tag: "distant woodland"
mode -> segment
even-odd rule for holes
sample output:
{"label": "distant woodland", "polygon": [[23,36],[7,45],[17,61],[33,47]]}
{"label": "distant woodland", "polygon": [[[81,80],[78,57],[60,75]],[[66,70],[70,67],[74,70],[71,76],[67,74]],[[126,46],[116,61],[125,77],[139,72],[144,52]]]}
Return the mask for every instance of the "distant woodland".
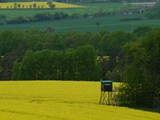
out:
{"label": "distant woodland", "polygon": [[131,32],[117,31],[110,32],[106,31],[100,31],[95,33],[89,32],[82,33],[76,31],[72,31],[65,33],[58,33],[47,30],[42,32],[38,30],[33,29],[27,30],[9,30],[0,32],[0,79],[3,80],[72,80],[77,80],[98,81],[101,79],[109,79],[113,81],[117,81],[124,82],[126,85],[122,87],[121,86],[119,100],[121,101],[120,104],[130,106],[146,106],[151,107],[158,104],[160,102],[154,103],[159,99],[160,91],[160,48],[160,28],[140,27]]}
{"label": "distant woodland", "polygon": [[[116,31],[110,32],[106,31],[102,31],[94,33],[90,32],[80,33],[81,32],[72,31],[65,33],[60,33],[52,32],[52,28],[42,32],[34,29],[28,30],[13,30],[1,31],[0,34],[0,79],[4,80],[17,79],[58,79],[89,80],[98,80],[102,78],[108,79],[112,79],[115,81],[121,81],[121,78],[119,70],[121,70],[125,63],[124,62],[123,54],[124,46],[132,42],[140,41],[144,35],[146,38],[146,33],[150,32],[155,29],[148,27],[140,27],[136,29],[131,33],[122,31]],[[15,72],[17,72],[17,66],[23,66],[23,63],[27,62],[30,58],[33,62],[28,64],[31,73],[31,68],[34,72],[33,76],[27,77],[19,76],[17,78]],[[43,66],[47,70],[52,70],[56,68],[55,77],[53,71],[46,72],[43,78],[44,71]],[[34,59],[40,63],[36,66],[31,65],[33,64],[35,65]],[[53,62],[51,57],[57,58],[57,61]],[[54,64],[58,65],[56,62],[59,62],[59,66],[54,67]],[[87,77],[83,74],[79,71],[85,72]],[[121,62],[122,66],[118,66]],[[76,61],[75,66],[73,61]],[[86,73],[90,71],[93,71],[90,73]],[[72,73],[73,75],[67,76]],[[37,55],[42,57],[36,57]],[[67,65],[68,63],[68,67],[63,65]],[[156,30],[159,31],[158,27]],[[97,73],[91,74],[93,72]],[[27,73],[25,74],[32,75]],[[72,69],[71,71],[68,69]],[[70,77],[74,76],[76,77]]]}

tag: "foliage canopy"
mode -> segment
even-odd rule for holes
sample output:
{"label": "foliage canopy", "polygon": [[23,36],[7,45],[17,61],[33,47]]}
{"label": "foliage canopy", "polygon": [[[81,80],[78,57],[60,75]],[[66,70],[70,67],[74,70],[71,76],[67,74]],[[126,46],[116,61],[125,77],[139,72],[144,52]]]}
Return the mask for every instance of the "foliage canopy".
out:
{"label": "foliage canopy", "polygon": [[150,107],[157,106],[158,102],[160,98],[160,65],[160,33],[160,29],[156,29],[151,32],[142,38],[136,41],[137,42],[132,42],[125,45],[123,49],[125,54],[124,57],[125,63],[125,67],[123,73],[123,80],[125,85],[122,86],[120,90],[120,96],[121,104],[123,104],[133,106],[137,106]]}

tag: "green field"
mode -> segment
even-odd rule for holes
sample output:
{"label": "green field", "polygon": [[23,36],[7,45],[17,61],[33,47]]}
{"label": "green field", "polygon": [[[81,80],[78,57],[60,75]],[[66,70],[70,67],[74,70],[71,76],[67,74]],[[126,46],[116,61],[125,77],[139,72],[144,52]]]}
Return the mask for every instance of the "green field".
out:
{"label": "green field", "polygon": [[[94,3],[90,4],[75,4],[77,5],[84,6],[84,8],[73,8],[65,9],[67,8],[61,9],[56,9],[52,10],[46,9],[37,9],[39,10],[33,9],[18,9],[20,10],[14,9],[0,9],[0,15],[6,14],[8,17],[28,16],[32,16],[36,14],[37,13],[50,12],[54,13],[55,12],[64,12],[70,14],[74,13],[78,13],[83,14],[87,12],[87,13],[92,14],[98,12],[96,11],[101,11],[110,12],[114,10],[118,10],[124,8],[122,9],[128,8],[128,6],[120,3]],[[134,8],[138,8],[140,7],[134,6],[129,6],[130,9]]]}
{"label": "green field", "polygon": [[[34,28],[38,29],[43,30],[47,29],[48,27],[52,27],[58,32],[63,32],[71,30],[75,30],[83,32],[89,31],[93,32],[101,30],[107,30],[111,31],[116,30],[120,30],[131,31],[137,27],[142,26],[160,27],[160,20],[150,20],[146,19],[138,21],[122,22],[119,20],[123,19],[124,16],[110,16],[106,17],[90,18],[81,18],[69,19],[59,20],[55,20],[40,22],[35,22],[23,24],[4,25],[0,25],[0,30],[17,29],[29,29]],[[130,15],[132,16],[127,16],[127,18],[135,17],[134,15]],[[142,17],[140,15],[136,17]],[[98,21],[99,25],[96,24]]]}
{"label": "green field", "polygon": [[[116,30],[120,30],[131,31],[137,27],[142,26],[160,27],[160,21],[159,19],[155,20],[151,20],[146,18],[144,14],[133,14],[131,15],[123,15],[109,16],[85,18],[81,17],[80,18],[68,19],[54,20],[39,22],[35,22],[20,24],[14,24],[10,25],[8,24],[0,25],[0,30],[17,29],[28,29],[35,28],[40,30],[44,30],[48,28],[48,27],[52,27],[58,32],[65,32],[71,30],[77,30],[83,32],[90,31],[88,32],[93,32],[103,30],[107,30],[111,31]],[[48,12],[52,13],[59,12],[63,12],[68,14],[69,15],[76,13],[82,15],[86,14],[84,13],[90,14],[94,14],[100,12],[105,12],[118,11],[122,10],[140,8],[137,6],[130,6],[120,3],[94,3],[90,4],[77,4],[85,7],[82,8],[58,9],[51,10],[47,9],[27,9],[29,10],[23,9],[18,9],[20,10],[12,9],[14,10],[8,9],[0,9],[0,15],[5,15],[7,16],[7,20],[10,19],[21,16],[26,17],[31,17],[38,13],[43,13]],[[121,22],[122,18],[123,20],[125,18],[141,18],[141,20],[137,21],[129,21]],[[5,23],[5,19],[0,19],[0,23]],[[96,24],[99,23],[99,25]]]}
{"label": "green field", "polygon": [[159,112],[152,112],[140,110],[133,109],[124,107],[101,105],[98,104],[100,95],[100,82],[73,82],[65,81],[67,82],[61,81],[24,81],[26,82],[19,81],[11,82],[0,82],[0,119],[3,120],[60,120],[159,120],[160,116]]}

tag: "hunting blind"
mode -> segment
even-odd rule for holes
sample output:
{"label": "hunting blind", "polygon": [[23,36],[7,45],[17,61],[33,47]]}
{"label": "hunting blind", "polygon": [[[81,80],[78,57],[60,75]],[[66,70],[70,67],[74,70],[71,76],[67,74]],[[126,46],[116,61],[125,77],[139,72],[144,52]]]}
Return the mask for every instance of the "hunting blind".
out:
{"label": "hunting blind", "polygon": [[110,104],[111,103],[112,91],[112,81],[110,80],[101,80],[101,94],[99,104]]}

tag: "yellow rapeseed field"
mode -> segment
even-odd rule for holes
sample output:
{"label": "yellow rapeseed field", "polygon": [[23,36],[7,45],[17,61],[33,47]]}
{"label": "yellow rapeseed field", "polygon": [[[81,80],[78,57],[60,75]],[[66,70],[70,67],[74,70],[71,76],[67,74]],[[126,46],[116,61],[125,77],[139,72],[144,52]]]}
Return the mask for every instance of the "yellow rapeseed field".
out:
{"label": "yellow rapeseed field", "polygon": [[100,82],[71,82],[65,81],[67,82],[61,81],[24,81],[26,82],[19,81],[11,82],[0,82],[0,120],[160,120],[160,114],[156,113],[139,110],[132,109],[124,107],[111,106],[103,105],[99,105],[98,103],[100,95]]}
{"label": "yellow rapeseed field", "polygon": [[[20,4],[20,8],[29,8],[27,9],[33,8],[33,4],[36,4],[36,8],[49,8],[48,4],[46,3],[48,2],[16,2],[18,6],[19,3]],[[52,2],[55,4],[55,8],[80,8],[83,6],[75,5],[66,3]],[[0,8],[3,9],[10,9],[8,8],[12,9],[14,8],[14,6],[15,2],[9,2],[5,3],[0,3]]]}

